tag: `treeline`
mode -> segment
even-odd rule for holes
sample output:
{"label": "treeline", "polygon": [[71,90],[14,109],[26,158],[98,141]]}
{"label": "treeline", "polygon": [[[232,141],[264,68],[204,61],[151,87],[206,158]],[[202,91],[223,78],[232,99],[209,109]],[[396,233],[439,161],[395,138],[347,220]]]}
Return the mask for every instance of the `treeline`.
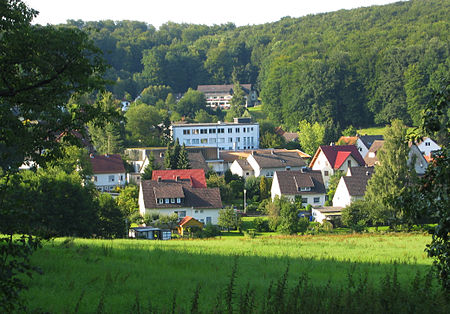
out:
{"label": "treeline", "polygon": [[327,123],[338,126],[342,129],[350,125],[365,126],[390,122],[394,118],[401,119],[406,125],[419,125],[420,113],[431,97],[431,91],[443,74],[448,73],[450,64],[449,54],[450,4],[444,0],[414,1],[375,6],[296,18],[286,17],[277,22],[253,26],[236,27],[233,23],[210,26],[167,22],[158,29],[149,24],[133,21],[102,21],[98,22],[68,21],[68,25],[85,30],[101,50],[111,67],[105,76],[116,83],[108,87],[116,97],[134,99],[148,86],[169,86],[174,93],[182,93],[200,84],[251,83],[256,86],[269,119],[289,130],[296,130],[300,121]]}

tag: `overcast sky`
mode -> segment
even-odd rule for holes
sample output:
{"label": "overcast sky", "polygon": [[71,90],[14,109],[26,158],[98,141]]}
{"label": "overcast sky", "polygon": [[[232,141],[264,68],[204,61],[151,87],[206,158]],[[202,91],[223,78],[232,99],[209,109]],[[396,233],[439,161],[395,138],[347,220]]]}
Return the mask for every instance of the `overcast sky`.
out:
{"label": "overcast sky", "polygon": [[342,9],[349,9],[398,2],[391,0],[227,0],[223,1],[205,0],[127,0],[123,1],[111,0],[25,0],[28,6],[40,12],[33,22],[41,24],[55,24],[64,23],[69,19],[89,21],[96,21],[109,19],[114,21],[123,20],[133,20],[142,21],[157,27],[167,22],[203,24],[211,25],[232,22],[238,26],[267,23],[276,21],[285,16],[298,17],[312,14],[335,11]]}

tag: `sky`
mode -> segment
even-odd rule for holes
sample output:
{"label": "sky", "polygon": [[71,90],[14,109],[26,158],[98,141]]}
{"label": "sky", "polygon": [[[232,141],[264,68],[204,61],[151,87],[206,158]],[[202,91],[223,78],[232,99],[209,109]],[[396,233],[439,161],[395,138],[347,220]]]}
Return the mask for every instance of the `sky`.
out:
{"label": "sky", "polygon": [[111,0],[23,0],[28,6],[40,12],[33,22],[35,24],[54,24],[65,23],[68,19],[88,21],[111,20],[117,21],[122,20],[133,20],[145,22],[154,26],[158,27],[167,22],[202,24],[211,25],[231,22],[238,26],[260,24],[277,21],[284,16],[298,17],[313,14],[336,11],[342,9],[349,9],[396,2],[399,0],[227,0],[223,1],[205,0],[127,0],[123,1]]}

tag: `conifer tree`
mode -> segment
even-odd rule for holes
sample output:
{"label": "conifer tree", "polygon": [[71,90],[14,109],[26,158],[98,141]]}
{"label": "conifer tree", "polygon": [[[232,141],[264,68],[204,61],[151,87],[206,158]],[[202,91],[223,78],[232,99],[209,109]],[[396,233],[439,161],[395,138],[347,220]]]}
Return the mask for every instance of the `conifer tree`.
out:
{"label": "conifer tree", "polygon": [[172,158],[173,152],[173,147],[171,142],[170,142],[167,147],[164,157],[164,167],[167,169],[172,169],[172,162],[173,156]]}
{"label": "conifer tree", "polygon": [[177,168],[180,169],[189,169],[191,168],[189,162],[188,156],[185,145],[184,143],[180,151],[180,153],[178,159]]}

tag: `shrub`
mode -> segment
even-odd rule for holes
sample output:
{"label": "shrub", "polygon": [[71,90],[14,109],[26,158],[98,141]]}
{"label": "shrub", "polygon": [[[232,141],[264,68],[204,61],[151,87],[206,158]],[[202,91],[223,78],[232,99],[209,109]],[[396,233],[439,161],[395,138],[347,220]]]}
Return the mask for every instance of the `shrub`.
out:
{"label": "shrub", "polygon": [[259,232],[267,232],[270,230],[269,227],[269,221],[265,219],[258,217],[253,220],[253,224],[256,231]]}

